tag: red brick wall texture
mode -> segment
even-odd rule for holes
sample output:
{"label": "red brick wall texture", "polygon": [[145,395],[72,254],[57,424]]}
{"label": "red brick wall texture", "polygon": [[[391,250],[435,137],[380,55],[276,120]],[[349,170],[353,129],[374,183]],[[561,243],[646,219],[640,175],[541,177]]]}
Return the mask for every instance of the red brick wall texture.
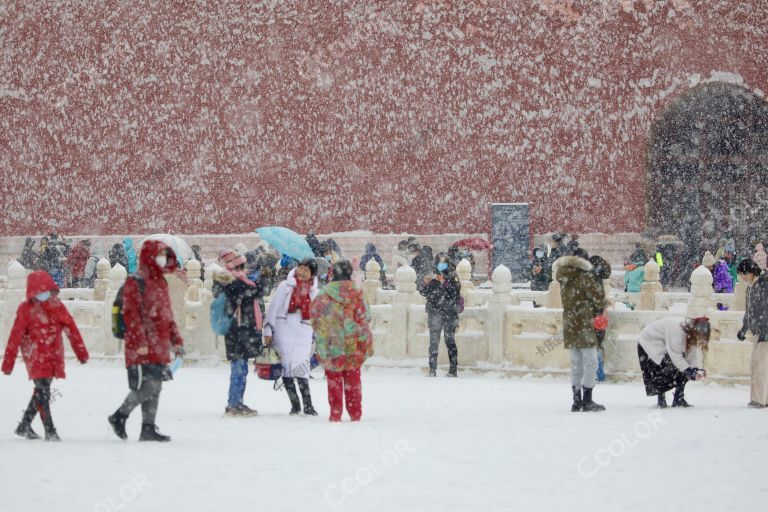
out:
{"label": "red brick wall texture", "polygon": [[760,94],[765,87],[768,56],[768,1],[673,0],[387,1],[191,1],[61,1],[27,0],[0,3],[0,165],[2,175],[0,235],[36,234],[56,230],[70,235],[155,232],[218,233],[247,232],[260,225],[275,224],[321,232],[367,229],[382,233],[486,232],[489,224],[488,202],[531,202],[533,232],[552,230],[611,233],[643,229],[646,145],[652,124],[666,105],[698,82],[721,79],[736,81]]}

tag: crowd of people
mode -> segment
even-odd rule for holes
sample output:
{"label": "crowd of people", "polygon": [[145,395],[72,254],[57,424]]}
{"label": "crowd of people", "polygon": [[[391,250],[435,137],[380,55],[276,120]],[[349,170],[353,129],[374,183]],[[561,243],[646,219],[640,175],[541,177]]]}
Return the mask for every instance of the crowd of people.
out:
{"label": "crowd of people", "polygon": [[[250,363],[272,349],[279,355],[280,378],[290,404],[289,415],[318,415],[311,398],[310,373],[315,358],[325,371],[331,422],[340,422],[345,407],[352,422],[362,418],[362,390],[360,367],[373,353],[373,336],[370,328],[371,312],[353,275],[355,264],[345,258],[334,240],[319,241],[311,232],[306,238],[316,257],[296,260],[262,245],[251,251],[241,244],[218,254],[219,269],[213,273],[213,296],[222,298],[228,325],[224,335],[230,378],[225,416],[254,416],[258,412],[243,403]],[[185,356],[184,342],[174,319],[165,274],[175,272],[180,264],[173,250],[158,240],[144,242],[138,260],[129,238],[114,246],[109,255],[132,271],[121,289],[125,356],[129,393],[108,421],[118,438],[127,439],[126,422],[133,410],[141,405],[141,441],[170,441],[170,437],[159,432],[156,417],[163,382],[172,379],[171,361]],[[15,433],[22,437],[39,440],[31,421],[40,414],[47,440],[59,441],[50,410],[52,379],[65,377],[62,333],[66,334],[80,363],[87,363],[89,355],[76,325],[57,295],[64,282],[81,283],[90,278],[85,269],[92,256],[88,239],[68,251],[66,242],[54,235],[43,238],[40,251],[34,251],[34,242],[28,238],[21,260],[32,271],[27,278],[26,300],[19,306],[2,362],[2,373],[11,374],[20,351],[35,389]],[[563,340],[571,361],[572,412],[599,412],[607,408],[592,399],[607,322],[604,280],[611,276],[611,265],[600,256],[588,254],[573,236],[568,241],[558,232],[547,247],[533,251],[532,289],[554,274],[560,285],[563,308]],[[674,389],[672,407],[691,407],[684,397],[686,382],[706,379],[701,353],[707,351],[711,328],[708,318],[669,317],[648,324],[639,335],[637,353],[647,395],[656,397],[658,407],[667,407],[665,392]],[[411,239],[400,242],[392,264],[412,266],[417,272],[419,292],[425,297],[429,331],[428,376],[436,377],[439,340],[444,337],[449,359],[448,378],[458,375],[458,353],[455,334],[464,305],[455,264],[469,255],[458,249],[433,255],[432,249]],[[768,408],[768,279],[758,257],[741,259],[734,272],[749,287],[747,306],[738,338],[754,335],[750,408]],[[366,248],[365,260],[383,261],[371,243]],[[720,259],[730,263],[726,246]],[[272,294],[267,308],[263,299]]]}

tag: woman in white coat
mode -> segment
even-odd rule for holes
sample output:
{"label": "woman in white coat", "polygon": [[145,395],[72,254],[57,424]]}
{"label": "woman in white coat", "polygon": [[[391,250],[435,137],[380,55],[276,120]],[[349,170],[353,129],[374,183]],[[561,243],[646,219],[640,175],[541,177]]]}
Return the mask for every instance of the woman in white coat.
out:
{"label": "woman in white coat", "polygon": [[707,317],[687,319],[680,317],[667,317],[650,323],[641,331],[638,346],[639,360],[647,395],[658,397],[658,407],[663,408],[667,407],[665,392],[675,388],[672,407],[690,407],[684,396],[685,384],[690,380],[700,380],[707,376],[705,371],[698,368],[702,358],[701,351],[707,351],[710,334],[710,323]]}
{"label": "woman in white coat", "polygon": [[301,413],[301,404],[294,383],[294,378],[298,383],[304,406],[303,410],[306,415],[318,415],[312,405],[309,385],[310,361],[312,352],[313,332],[310,321],[310,304],[318,292],[317,263],[314,259],[308,258],[301,261],[288,275],[287,279],[280,284],[270,302],[266,314],[266,322],[263,330],[265,346],[273,345],[279,354],[283,368],[283,382],[291,403],[291,416]]}

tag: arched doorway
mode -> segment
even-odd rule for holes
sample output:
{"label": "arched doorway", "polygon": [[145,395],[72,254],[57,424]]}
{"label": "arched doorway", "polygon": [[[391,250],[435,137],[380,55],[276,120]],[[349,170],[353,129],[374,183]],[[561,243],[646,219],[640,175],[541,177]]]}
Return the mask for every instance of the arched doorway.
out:
{"label": "arched doorway", "polygon": [[705,250],[715,251],[721,238],[733,238],[739,254],[746,254],[754,240],[763,241],[768,233],[768,103],[746,88],[731,83],[711,82],[693,88],[681,96],[663,111],[652,127],[648,152],[646,190],[646,228],[649,236],[671,235],[677,237],[688,250],[686,265],[702,255]]}

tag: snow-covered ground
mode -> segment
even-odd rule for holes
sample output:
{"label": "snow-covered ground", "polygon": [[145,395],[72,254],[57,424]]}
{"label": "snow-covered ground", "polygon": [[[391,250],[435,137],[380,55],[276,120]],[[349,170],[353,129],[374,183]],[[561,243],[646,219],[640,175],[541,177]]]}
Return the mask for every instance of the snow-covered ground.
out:
{"label": "snow-covered ground", "polygon": [[319,417],[288,417],[289,404],[284,392],[273,392],[269,383],[250,377],[245,402],[260,411],[257,418],[223,418],[228,379],[228,367],[184,367],[162,392],[158,423],[161,430],[174,438],[166,445],[138,443],[139,409],[129,421],[129,442],[117,440],[105,420],[127,392],[125,371],[114,363],[94,362],[82,367],[68,360],[68,380],[55,382],[54,418],[63,441],[57,444],[19,439],[12,433],[32,390],[21,364],[13,376],[0,379],[0,510],[12,512],[50,510],[58,512],[294,510],[425,511],[658,511],[761,510],[768,496],[765,465],[768,460],[768,411],[746,409],[749,388],[694,384],[687,394],[695,409],[657,411],[640,384],[601,384],[595,398],[607,406],[605,414],[570,413],[570,386],[566,380],[510,379],[486,375],[428,379],[415,369],[373,369],[363,372],[364,414],[362,423],[329,424],[325,384],[319,372],[311,384]]}

